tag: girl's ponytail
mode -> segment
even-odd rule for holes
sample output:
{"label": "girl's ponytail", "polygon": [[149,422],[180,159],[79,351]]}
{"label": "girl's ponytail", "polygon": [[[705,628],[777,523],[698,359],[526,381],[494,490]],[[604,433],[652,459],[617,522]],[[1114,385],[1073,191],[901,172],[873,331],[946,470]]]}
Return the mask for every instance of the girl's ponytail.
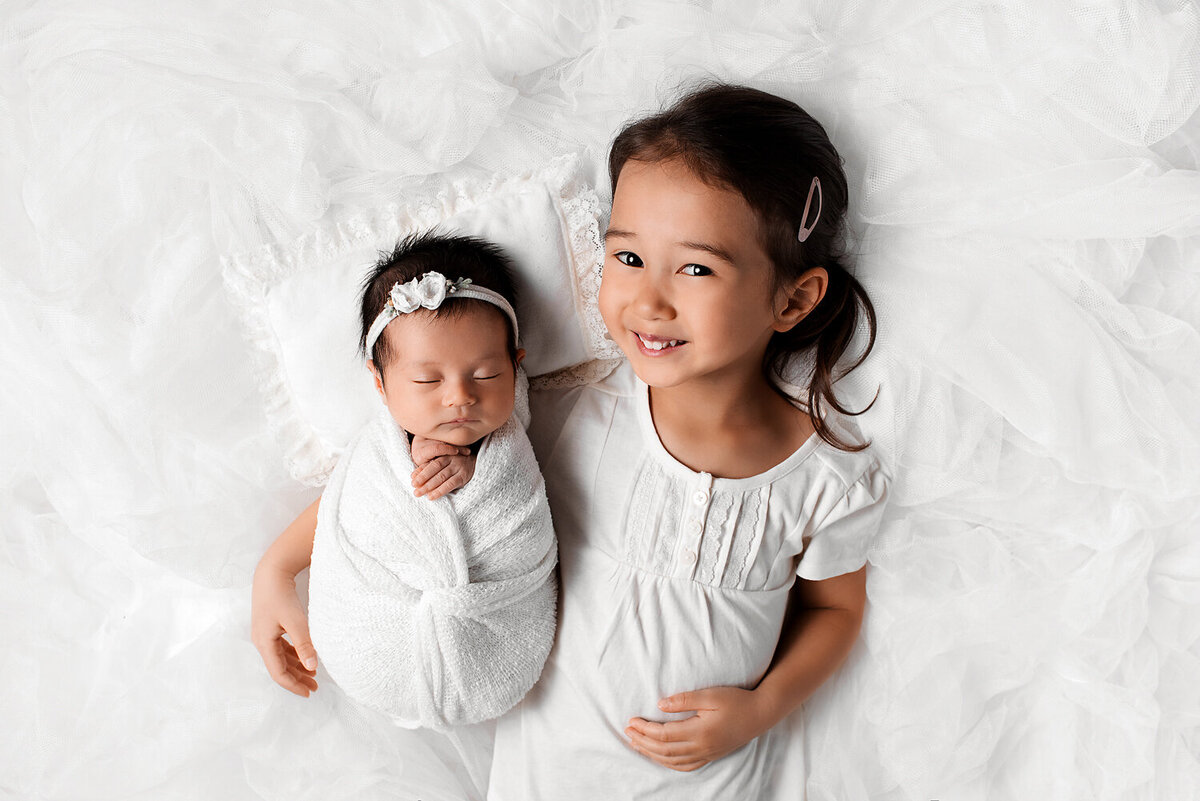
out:
{"label": "girl's ponytail", "polygon": [[[832,387],[839,379],[859,366],[874,347],[877,325],[875,310],[863,286],[837,259],[831,259],[822,264],[829,276],[826,292],[819,305],[794,328],[787,332],[777,333],[770,342],[763,363],[763,373],[772,386],[776,386],[775,376],[786,375],[792,357],[807,350],[813,354],[813,364],[806,399],[786,396],[809,412],[818,436],[840,450],[856,452],[865,449],[870,443],[855,445],[843,441],[825,422],[821,407],[828,405],[841,414],[855,416],[863,413],[873,406],[875,399],[863,409],[856,412],[842,407]],[[869,338],[866,349],[838,375],[833,374],[835,367],[848,350],[863,314],[866,318]]]}

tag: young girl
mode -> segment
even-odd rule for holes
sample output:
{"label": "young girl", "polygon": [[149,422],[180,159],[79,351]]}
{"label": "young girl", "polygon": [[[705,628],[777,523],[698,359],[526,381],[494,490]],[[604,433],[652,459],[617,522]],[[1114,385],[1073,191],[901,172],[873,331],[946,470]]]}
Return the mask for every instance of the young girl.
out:
{"label": "young girl", "polygon": [[[534,397],[532,439],[543,469],[560,545],[559,631],[542,677],[522,702],[498,721],[489,798],[495,801],[571,798],[803,798],[804,757],[797,717],[790,714],[842,663],[857,637],[865,604],[865,560],[887,496],[887,475],[865,446],[845,442],[822,412],[825,404],[845,414],[832,392],[833,367],[849,346],[863,304],[874,340],[874,312],[863,290],[839,260],[848,189],[838,156],[820,125],[792,102],[744,87],[714,86],[690,94],[665,112],[627,127],[613,143],[609,166],[614,192],[600,304],[607,327],[629,360],[596,384]],[[275,545],[285,556],[278,593],[255,603],[261,630],[279,632],[302,619],[286,582],[302,565],[310,525],[302,515]],[[813,361],[805,398],[789,396],[778,376],[796,354]],[[292,670],[279,683],[303,688],[304,675]],[[304,653],[304,628],[292,632]]]}
{"label": "young girl", "polygon": [[[376,265],[363,286],[361,344],[384,404],[341,455],[320,500],[310,582],[309,615],[314,644],[321,649],[327,671],[353,699],[389,714],[398,725],[440,728],[494,718],[511,708],[537,680],[552,642],[555,623],[555,542],[543,482],[522,421],[528,421],[527,384],[517,364],[521,361],[513,284],[505,258],[495,248],[479,240],[430,234],[408,238]],[[474,478],[447,498],[442,480],[428,498],[417,497],[415,463],[432,448],[447,453],[450,471],[470,469]],[[469,454],[451,453],[456,449],[477,450],[470,465],[462,464]]]}

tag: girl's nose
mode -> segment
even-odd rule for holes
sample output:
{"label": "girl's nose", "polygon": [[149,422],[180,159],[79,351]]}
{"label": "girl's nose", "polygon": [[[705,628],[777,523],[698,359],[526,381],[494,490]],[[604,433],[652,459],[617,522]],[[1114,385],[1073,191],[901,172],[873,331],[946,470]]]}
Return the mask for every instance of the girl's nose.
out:
{"label": "girl's nose", "polygon": [[646,270],[640,278],[632,305],[636,314],[643,319],[649,320],[658,319],[670,319],[674,317],[673,308],[668,295],[659,278],[647,275]]}

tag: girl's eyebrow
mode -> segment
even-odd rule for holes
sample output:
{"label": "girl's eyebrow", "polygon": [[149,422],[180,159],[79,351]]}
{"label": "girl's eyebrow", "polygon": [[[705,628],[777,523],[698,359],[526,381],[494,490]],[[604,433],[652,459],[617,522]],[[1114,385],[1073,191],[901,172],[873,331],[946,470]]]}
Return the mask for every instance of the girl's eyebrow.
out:
{"label": "girl's eyebrow", "polygon": [[[728,251],[718,246],[703,242],[686,241],[675,243],[684,248],[706,252],[734,266],[735,261]],[[614,238],[637,238],[634,233],[622,229],[610,228],[605,232],[605,239]]]}
{"label": "girl's eyebrow", "polygon": [[731,265],[734,265],[734,259],[727,251],[717,246],[708,243],[700,242],[685,241],[676,243],[685,248],[706,252],[726,262]]}

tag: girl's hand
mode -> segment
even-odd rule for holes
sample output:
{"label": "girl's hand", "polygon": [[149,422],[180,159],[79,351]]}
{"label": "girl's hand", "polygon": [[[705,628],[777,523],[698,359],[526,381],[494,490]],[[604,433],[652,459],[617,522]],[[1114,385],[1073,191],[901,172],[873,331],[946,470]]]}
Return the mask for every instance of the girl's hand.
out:
{"label": "girl's hand", "polygon": [[[306,615],[295,589],[294,576],[264,560],[255,571],[252,590],[251,640],[259,652],[272,678],[282,687],[305,698],[319,687],[314,679],[317,660],[317,654],[311,642]],[[282,638],[286,632],[291,642]]]}
{"label": "girl's hand", "polygon": [[430,500],[435,500],[463,486],[473,477],[475,458],[468,447],[454,445],[426,438],[415,436],[411,444],[411,452],[415,468],[412,474],[412,483],[416,497],[427,495]]}
{"label": "girl's hand", "polygon": [[714,687],[670,696],[659,702],[661,710],[671,712],[697,711],[695,716],[683,720],[660,723],[637,717],[631,719],[625,732],[633,748],[655,762],[675,770],[692,771],[735,751],[769,729],[773,723],[760,698],[752,691],[734,687]]}

